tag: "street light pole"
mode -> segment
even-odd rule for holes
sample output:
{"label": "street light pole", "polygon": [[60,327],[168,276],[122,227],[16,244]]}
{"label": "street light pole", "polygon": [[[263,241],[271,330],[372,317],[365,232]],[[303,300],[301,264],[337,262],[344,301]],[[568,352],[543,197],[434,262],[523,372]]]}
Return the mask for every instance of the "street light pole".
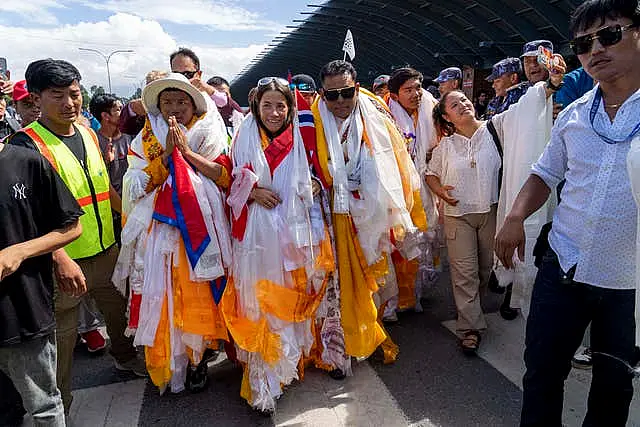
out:
{"label": "street light pole", "polygon": [[133,50],[117,50],[113,51],[107,55],[95,49],[87,48],[82,48],[82,47],[78,49],[82,51],[92,52],[97,54],[101,56],[105,61],[107,70],[108,82],[109,93],[112,93],[111,82],[110,70],[109,65],[111,57],[115,54],[120,53],[133,53]]}

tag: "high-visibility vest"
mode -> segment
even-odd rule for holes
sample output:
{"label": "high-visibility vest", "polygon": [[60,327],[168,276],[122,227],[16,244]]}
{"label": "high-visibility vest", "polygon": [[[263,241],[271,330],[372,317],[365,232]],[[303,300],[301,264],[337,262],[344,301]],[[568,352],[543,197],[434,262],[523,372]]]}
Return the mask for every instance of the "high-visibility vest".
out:
{"label": "high-visibility vest", "polygon": [[61,140],[36,120],[21,131],[31,138],[42,155],[51,163],[73,195],[85,213],[79,218],[83,229],[81,236],[63,248],[72,259],[88,258],[104,251],[115,243],[113,223],[110,201],[110,179],[102,156],[97,137],[93,131],[82,126],[75,127],[81,135],[86,154],[86,161],[81,162]]}

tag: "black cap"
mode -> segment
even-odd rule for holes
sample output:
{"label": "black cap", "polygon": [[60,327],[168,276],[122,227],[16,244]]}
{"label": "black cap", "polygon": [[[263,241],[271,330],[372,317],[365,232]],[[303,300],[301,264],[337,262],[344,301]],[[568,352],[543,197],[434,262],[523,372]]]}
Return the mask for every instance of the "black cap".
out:
{"label": "black cap", "polygon": [[314,79],[310,76],[305,74],[297,74],[291,78],[291,88],[293,89],[297,88],[301,92],[313,92],[317,91],[316,86]]}

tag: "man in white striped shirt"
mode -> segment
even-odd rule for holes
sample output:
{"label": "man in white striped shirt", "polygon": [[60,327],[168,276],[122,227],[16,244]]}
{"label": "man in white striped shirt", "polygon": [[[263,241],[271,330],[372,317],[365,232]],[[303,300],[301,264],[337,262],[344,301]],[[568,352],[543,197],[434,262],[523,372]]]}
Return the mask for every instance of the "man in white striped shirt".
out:
{"label": "man in white striped shirt", "polygon": [[545,256],[534,285],[526,336],[524,390],[521,426],[561,426],[564,382],[571,368],[570,361],[580,342],[588,323],[592,323],[593,376],[584,426],[625,426],[633,393],[632,378],[624,364],[614,358],[630,361],[634,360],[635,330],[634,312],[636,220],[637,212],[626,171],[626,159],[632,139],[640,137],[640,10],[637,0],[586,0],[573,14],[571,28],[574,38],[571,45],[587,73],[601,83],[562,112],[556,122],[548,145],[519,194],[497,237],[496,254],[505,265],[511,266],[514,249],[524,259],[524,220],[542,206],[558,183],[566,179],[549,237],[550,249]]}

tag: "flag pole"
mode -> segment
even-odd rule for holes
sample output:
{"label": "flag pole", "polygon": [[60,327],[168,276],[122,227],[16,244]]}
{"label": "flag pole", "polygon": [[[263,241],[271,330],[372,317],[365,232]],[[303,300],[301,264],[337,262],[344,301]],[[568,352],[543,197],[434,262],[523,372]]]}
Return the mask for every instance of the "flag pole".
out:
{"label": "flag pole", "polygon": [[343,56],[343,61],[347,60],[346,59],[346,56],[347,54],[345,50]]}

